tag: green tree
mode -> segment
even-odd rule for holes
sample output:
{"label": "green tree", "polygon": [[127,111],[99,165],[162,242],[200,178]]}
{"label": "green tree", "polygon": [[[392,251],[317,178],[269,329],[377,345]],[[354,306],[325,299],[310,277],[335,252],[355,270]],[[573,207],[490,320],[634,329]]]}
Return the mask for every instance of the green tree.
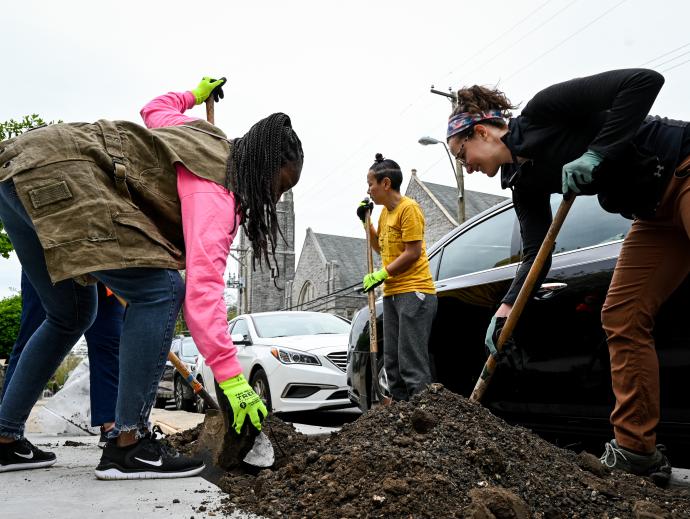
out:
{"label": "green tree", "polygon": [[15,295],[0,300],[0,358],[8,358],[19,331],[20,318],[21,314],[21,295]]}
{"label": "green tree", "polygon": [[[30,129],[49,124],[53,124],[54,121],[47,123],[37,114],[25,115],[20,121],[12,119],[4,122],[0,122],[0,141],[14,137]],[[10,253],[13,249],[12,245],[3,227],[2,222],[0,222],[0,256],[8,259]]]}

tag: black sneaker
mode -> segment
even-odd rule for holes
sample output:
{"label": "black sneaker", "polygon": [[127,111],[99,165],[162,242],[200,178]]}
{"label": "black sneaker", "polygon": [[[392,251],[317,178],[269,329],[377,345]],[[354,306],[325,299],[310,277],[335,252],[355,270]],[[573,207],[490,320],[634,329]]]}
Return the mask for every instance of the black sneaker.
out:
{"label": "black sneaker", "polygon": [[668,485],[671,476],[672,468],[670,463],[664,453],[666,448],[662,445],[657,445],[654,453],[647,455],[642,455],[634,453],[618,445],[615,439],[605,444],[605,451],[600,460],[604,466],[620,470],[641,476],[650,477],[657,486],[664,487]]}
{"label": "black sneaker", "polygon": [[55,453],[43,451],[31,444],[25,437],[21,439],[10,443],[0,444],[0,472],[41,468],[52,466],[56,461]]}
{"label": "black sneaker", "polygon": [[95,474],[98,479],[106,480],[169,478],[179,478],[193,476],[202,472],[205,466],[202,460],[183,456],[173,449],[148,435],[135,444],[127,447],[117,447],[114,441],[108,442],[103,450],[100,462],[96,469]]}
{"label": "black sneaker", "polygon": [[109,431],[105,431],[101,425],[100,430],[100,435],[98,443],[98,447],[102,449],[104,448],[108,441],[108,437],[107,436]]}

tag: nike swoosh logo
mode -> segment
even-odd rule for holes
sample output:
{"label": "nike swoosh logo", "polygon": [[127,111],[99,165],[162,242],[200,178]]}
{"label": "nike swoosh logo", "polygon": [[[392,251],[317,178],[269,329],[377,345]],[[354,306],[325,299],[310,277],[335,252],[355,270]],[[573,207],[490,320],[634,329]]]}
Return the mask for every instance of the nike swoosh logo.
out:
{"label": "nike swoosh logo", "polygon": [[143,459],[137,457],[133,458],[143,463],[154,466],[159,467],[162,465],[162,458],[159,458],[159,459],[155,461]]}
{"label": "nike swoosh logo", "polygon": [[33,459],[34,455],[33,451],[28,454],[22,454],[15,451],[14,454],[23,458],[28,459]]}

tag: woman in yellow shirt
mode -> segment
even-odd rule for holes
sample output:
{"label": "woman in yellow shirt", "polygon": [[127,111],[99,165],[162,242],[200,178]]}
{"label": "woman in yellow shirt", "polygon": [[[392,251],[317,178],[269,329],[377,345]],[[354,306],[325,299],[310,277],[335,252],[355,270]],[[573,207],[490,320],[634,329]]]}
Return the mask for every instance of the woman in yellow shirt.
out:
{"label": "woman in yellow shirt", "polygon": [[373,209],[373,203],[383,206],[376,229],[372,224],[368,230],[371,237],[372,248],[381,255],[383,268],[365,276],[363,282],[365,293],[384,283],[383,309],[384,313],[384,363],[392,398],[396,400],[406,400],[427,387],[431,382],[428,342],[437,306],[436,290],[431,275],[424,240],[424,216],[417,202],[399,193],[403,177],[399,164],[378,154],[367,175],[368,193],[373,202],[363,202],[356,212],[364,222],[365,209]]}

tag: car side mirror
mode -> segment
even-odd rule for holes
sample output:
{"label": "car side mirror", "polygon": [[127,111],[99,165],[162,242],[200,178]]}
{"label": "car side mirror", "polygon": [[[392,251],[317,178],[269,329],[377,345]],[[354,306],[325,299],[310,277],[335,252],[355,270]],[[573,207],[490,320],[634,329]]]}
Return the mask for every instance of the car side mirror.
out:
{"label": "car side mirror", "polygon": [[251,340],[248,335],[238,334],[231,334],[231,338],[232,342],[236,345],[250,345],[252,344]]}

